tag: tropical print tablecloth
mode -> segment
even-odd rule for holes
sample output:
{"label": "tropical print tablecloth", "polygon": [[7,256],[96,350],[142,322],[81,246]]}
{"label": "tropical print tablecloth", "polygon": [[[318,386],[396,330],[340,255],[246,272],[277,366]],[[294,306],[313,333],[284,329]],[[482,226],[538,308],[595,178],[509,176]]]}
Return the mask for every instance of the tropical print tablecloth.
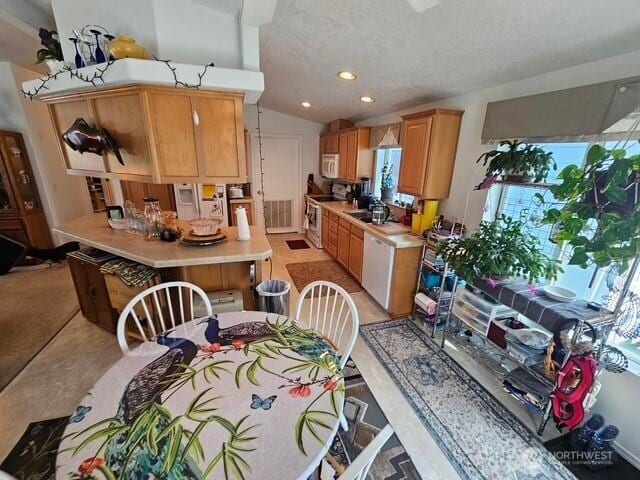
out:
{"label": "tropical print tablecloth", "polygon": [[222,479],[304,479],[319,462],[336,432],[344,398],[343,380],[339,371],[339,360],[330,344],[314,332],[284,317],[260,312],[233,312],[187,323],[136,348],[110,369],[83,400],[70,420],[58,454],[57,479],[162,479],[173,480],[209,478]]}

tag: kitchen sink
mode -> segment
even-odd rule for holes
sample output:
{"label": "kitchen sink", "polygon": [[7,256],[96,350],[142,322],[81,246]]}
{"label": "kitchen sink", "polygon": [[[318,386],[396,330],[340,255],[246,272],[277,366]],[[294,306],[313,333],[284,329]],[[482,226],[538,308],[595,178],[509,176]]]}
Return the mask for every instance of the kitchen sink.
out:
{"label": "kitchen sink", "polygon": [[365,223],[371,223],[372,219],[372,215],[371,212],[367,211],[356,211],[354,212],[348,212],[348,215]]}

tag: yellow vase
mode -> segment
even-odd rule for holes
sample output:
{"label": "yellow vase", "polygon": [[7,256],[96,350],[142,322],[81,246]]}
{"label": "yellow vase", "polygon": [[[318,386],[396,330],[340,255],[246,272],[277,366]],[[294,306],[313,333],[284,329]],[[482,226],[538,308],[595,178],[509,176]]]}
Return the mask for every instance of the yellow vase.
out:
{"label": "yellow vase", "polygon": [[131,58],[144,59],[148,59],[150,58],[149,54],[145,48],[137,44],[134,38],[127,36],[119,36],[110,42],[108,48],[110,54],[116,59]]}
{"label": "yellow vase", "polygon": [[438,215],[438,211],[439,201],[435,200],[425,200],[423,210],[420,227],[422,231],[432,228],[432,224]]}

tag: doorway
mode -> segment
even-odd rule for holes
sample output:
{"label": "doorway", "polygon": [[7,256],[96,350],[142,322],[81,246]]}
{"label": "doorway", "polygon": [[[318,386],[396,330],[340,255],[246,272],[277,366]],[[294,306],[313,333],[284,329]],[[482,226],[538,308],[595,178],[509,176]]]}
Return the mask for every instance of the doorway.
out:
{"label": "doorway", "polygon": [[302,152],[302,136],[275,134],[262,134],[262,155],[264,159],[264,207],[262,201],[262,192],[260,165],[260,141],[257,133],[251,133],[251,152],[254,190],[256,194],[255,202],[256,206],[256,224],[264,227],[267,233],[284,233],[301,231],[302,206],[302,181],[301,174]]}

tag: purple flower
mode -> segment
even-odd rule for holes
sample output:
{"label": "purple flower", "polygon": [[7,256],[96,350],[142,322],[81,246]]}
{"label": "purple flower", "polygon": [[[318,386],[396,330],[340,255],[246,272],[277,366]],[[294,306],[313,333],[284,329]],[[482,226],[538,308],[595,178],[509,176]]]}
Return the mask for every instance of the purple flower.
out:
{"label": "purple flower", "polygon": [[529,284],[528,287],[529,291],[532,295],[536,295],[537,293],[538,287],[534,284]]}
{"label": "purple flower", "polygon": [[41,27],[39,30],[39,37],[43,46],[50,48],[51,45],[54,40],[54,34],[58,34],[54,30],[50,31],[46,29]]}
{"label": "purple flower", "polygon": [[487,284],[493,288],[496,288],[497,284],[498,285],[497,281],[491,278],[487,278],[485,279],[487,283]]}

